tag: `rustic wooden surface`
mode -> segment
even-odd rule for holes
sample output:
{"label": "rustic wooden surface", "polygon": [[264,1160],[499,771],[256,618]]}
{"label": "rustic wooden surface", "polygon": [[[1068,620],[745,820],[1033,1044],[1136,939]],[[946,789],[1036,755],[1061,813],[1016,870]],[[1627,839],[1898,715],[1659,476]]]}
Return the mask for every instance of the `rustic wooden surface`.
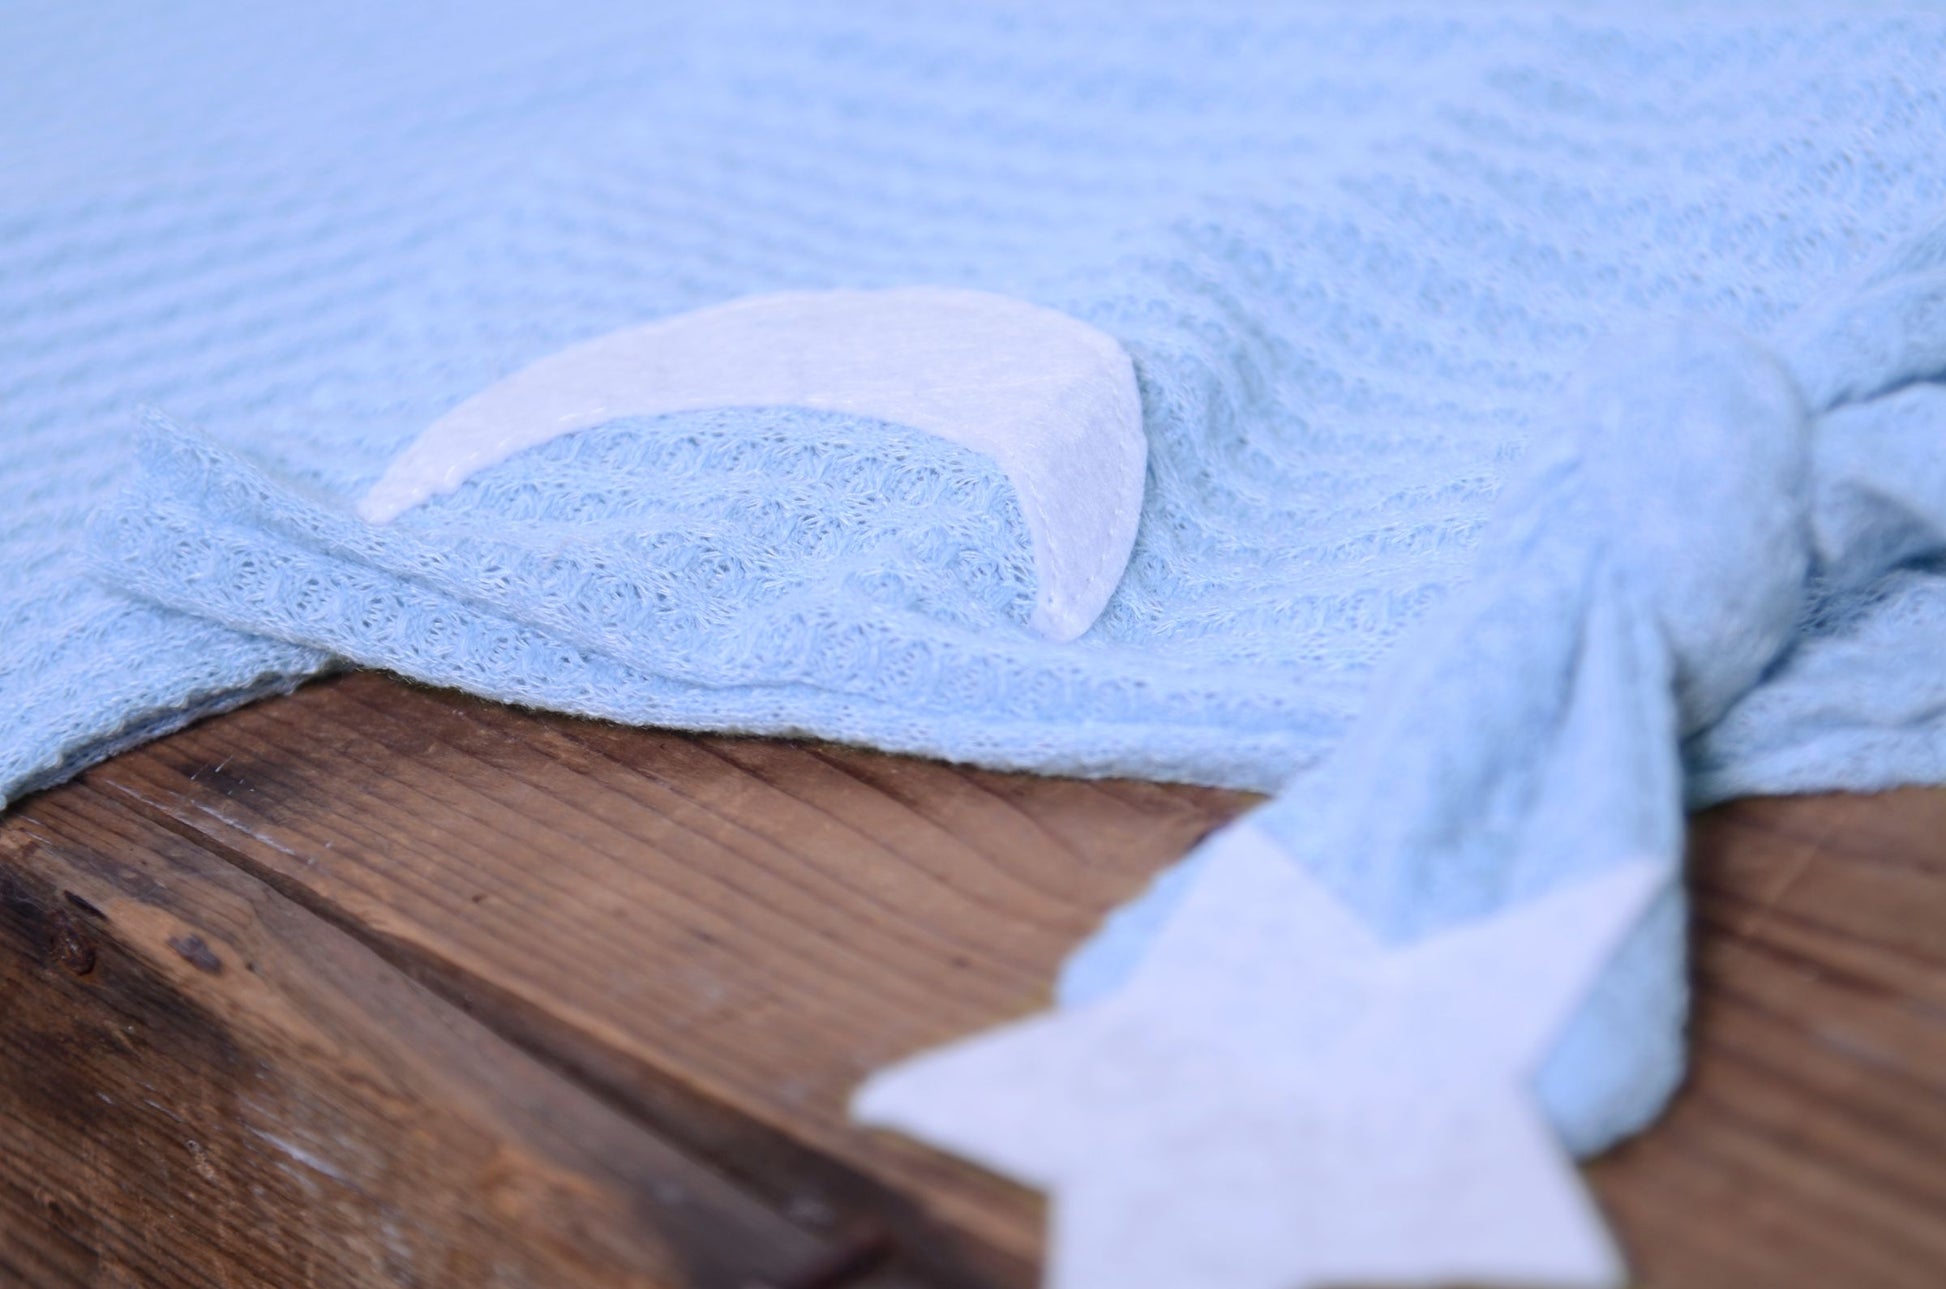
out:
{"label": "rustic wooden surface", "polygon": [[[27,1285],[777,1286],[786,1289],[1032,1284],[1043,1216],[1033,1195],[921,1148],[846,1124],[845,1096],[878,1063],[1041,1006],[1059,958],[1110,907],[1251,799],[1207,789],[1005,776],[821,745],[689,737],[521,712],[356,674],[206,722],[22,803],[0,823],[0,1283]],[[1704,816],[1694,831],[1699,984],[1694,1079],[1663,1124],[1588,1169],[1646,1287],[1939,1287],[1946,1273],[1946,791],[1739,803]]]}

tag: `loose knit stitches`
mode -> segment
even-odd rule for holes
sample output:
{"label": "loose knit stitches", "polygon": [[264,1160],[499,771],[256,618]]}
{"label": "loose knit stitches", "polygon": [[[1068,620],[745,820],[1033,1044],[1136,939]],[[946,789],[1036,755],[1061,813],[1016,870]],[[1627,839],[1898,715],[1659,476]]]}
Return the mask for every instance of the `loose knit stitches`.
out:
{"label": "loose knit stitches", "polygon": [[[182,716],[344,657],[505,698],[626,720],[758,732],[806,732],[997,765],[1274,787],[1336,746],[1390,647],[1460,581],[1499,483],[1548,425],[1562,382],[1609,333],[1669,315],[1717,317],[1756,334],[1946,206],[1940,17],[1485,7],[1465,13],[1363,5],[1270,16],[1195,9],[784,10],[675,18],[598,11],[496,40],[486,13],[450,30],[354,11],[313,40],[178,14],[82,41],[55,9],[7,44],[13,94],[54,104],[48,131],[6,143],[0,360],[6,601],[0,791],[12,796]],[[1117,337],[1137,360],[1151,443],[1149,494],[1133,564],[1099,625],[1074,645],[1052,646],[1024,630],[1032,576],[1016,500],[984,460],[885,426],[783,409],[622,422],[522,455],[381,532],[351,520],[347,505],[431,419],[505,373],[578,339],[757,290],[925,283],[1004,291],[1067,311]],[[1689,743],[1691,795],[1944,778],[1946,581],[1923,560],[1816,603],[1776,674]],[[140,85],[124,109],[65,88]],[[138,461],[137,406],[157,408]]]}

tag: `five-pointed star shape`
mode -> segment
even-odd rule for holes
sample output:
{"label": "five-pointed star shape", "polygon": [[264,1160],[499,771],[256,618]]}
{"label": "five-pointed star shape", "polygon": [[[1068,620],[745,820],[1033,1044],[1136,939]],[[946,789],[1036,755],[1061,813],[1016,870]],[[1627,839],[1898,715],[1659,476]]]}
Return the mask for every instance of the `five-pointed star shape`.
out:
{"label": "five-pointed star shape", "polygon": [[1252,823],[1223,833],[1197,882],[1123,989],[1095,1004],[1039,1016],[924,1054],[873,1075],[853,1099],[856,1118],[925,1140],[1049,1192],[1052,1226],[1046,1281],[1054,1289],[1302,1289],[1319,1286],[1472,1282],[1601,1287],[1620,1283],[1623,1267],[1593,1206],[1528,1089],[1553,1036],[1670,871],[1666,863],[1639,861],[1403,949],[1387,949]]}

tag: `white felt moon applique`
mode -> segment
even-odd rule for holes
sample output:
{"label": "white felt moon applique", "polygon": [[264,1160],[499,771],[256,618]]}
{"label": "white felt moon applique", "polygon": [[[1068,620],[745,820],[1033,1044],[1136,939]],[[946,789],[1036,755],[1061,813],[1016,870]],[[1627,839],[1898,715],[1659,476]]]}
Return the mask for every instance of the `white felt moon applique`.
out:
{"label": "white felt moon applique", "polygon": [[1030,537],[1038,582],[1033,628],[1057,642],[1073,639],[1094,623],[1121,577],[1133,546],[1146,476],[1146,442],[1132,361],[1115,339],[1062,313],[997,294],[958,289],[914,288],[779,293],[749,297],[604,335],[553,354],[474,395],[435,422],[397,458],[358,505],[364,519],[381,523],[523,449],[616,419],[727,407],[795,406],[860,415],[926,432],[989,455],[1015,488]]}

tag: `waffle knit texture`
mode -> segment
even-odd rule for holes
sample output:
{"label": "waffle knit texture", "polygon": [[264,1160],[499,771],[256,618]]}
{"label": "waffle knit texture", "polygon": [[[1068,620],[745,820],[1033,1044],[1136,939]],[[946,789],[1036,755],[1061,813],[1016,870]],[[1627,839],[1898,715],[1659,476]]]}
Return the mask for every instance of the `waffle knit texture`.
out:
{"label": "waffle knit texture", "polygon": [[[1933,272],[1922,234],[1946,207],[1946,16],[1890,6],[1188,5],[398,6],[46,5],[0,17],[0,262],[0,795],[12,798],[164,729],[347,660],[502,699],[642,724],[835,738],[1000,767],[1288,789],[1266,818],[1387,934],[1405,937],[1546,887],[1576,869],[1576,808],[1592,803],[1622,843],[1667,852],[1685,798],[1946,780],[1946,568],[1932,539],[1942,420],[1922,362],[1884,389],[1843,383],[1935,320],[1920,287],[1874,312],[1871,274]],[[980,288],[1063,310],[1117,338],[1135,360],[1151,450],[1147,497],[1132,563],[1099,623],[1078,642],[1054,645],[1028,630],[1034,570],[1017,499],[985,457],[897,426],[785,407],[617,421],[528,451],[380,528],[349,507],[418,431],[461,400],[536,359],[607,331],[758,291],[917,285]],[[1902,512],[1872,480],[1827,503],[1872,549],[1823,577],[1836,546],[1808,540],[1784,637],[1700,702],[1689,675],[1745,618],[1676,639],[1655,572],[1750,543],[1732,488],[1696,487],[1711,463],[1629,477],[1623,449],[1591,495],[1643,498],[1682,516],[1680,541],[1632,545],[1631,511],[1562,502],[1563,548],[1489,515],[1521,469],[1540,479],[1609,389],[1653,391],[1630,409],[1758,406],[1772,365],[1816,444],[1841,406],[1870,404],[1910,462]],[[1673,903],[1621,958],[1542,1083],[1550,1111],[1585,1150],[1642,1121],[1680,1071],[1681,916]],[[1352,765],[1368,795],[1402,773],[1423,820],[1476,781],[1445,771],[1451,750],[1474,767],[1506,761],[1517,828],[1314,855],[1303,839]],[[1583,637],[1604,642],[1617,733],[1566,735]],[[1386,696],[1494,689],[1533,693],[1479,726],[1460,705],[1386,724]],[[1615,376],[1622,335],[1697,335],[1714,368],[1665,347]],[[1807,350],[1785,335],[1830,300],[1867,300]],[[1451,623],[1486,602],[1522,605],[1484,646]],[[1681,762],[1617,758],[1681,734]],[[1345,742],[1361,715],[1392,732]],[[1664,421],[1645,450],[1684,443]],[[1579,766],[1534,788],[1536,765]]]}

